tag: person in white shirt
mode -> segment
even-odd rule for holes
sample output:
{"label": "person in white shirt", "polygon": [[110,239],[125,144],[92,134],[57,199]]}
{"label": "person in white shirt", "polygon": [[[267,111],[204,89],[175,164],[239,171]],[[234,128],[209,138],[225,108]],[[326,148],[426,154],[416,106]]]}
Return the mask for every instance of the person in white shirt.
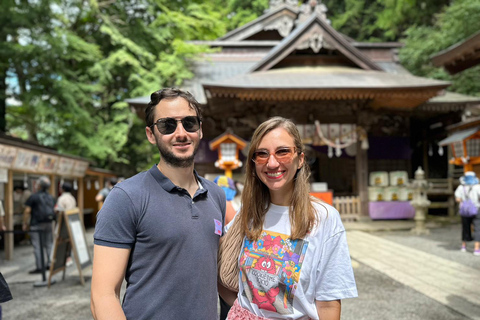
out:
{"label": "person in white shirt", "polygon": [[55,207],[57,211],[65,211],[73,209],[77,207],[77,203],[75,197],[70,193],[73,189],[71,183],[67,182],[64,182],[61,187],[62,191],[61,195],[58,199]]}
{"label": "person in white shirt", "polygon": [[[296,125],[290,120],[275,116],[261,124],[253,134],[246,164],[245,185],[242,195],[242,207],[233,220],[240,219],[244,238],[238,261],[240,271],[238,294],[228,290],[219,283],[219,291],[223,299],[232,306],[228,315],[228,320],[245,319],[308,319],[339,320],[341,312],[341,299],[357,297],[358,295],[346,239],[346,233],[337,210],[330,205],[315,200],[309,194],[309,169],[305,159],[304,148]],[[233,222],[225,228],[227,233]]]}
{"label": "person in white shirt", "polygon": [[[461,204],[469,198],[477,208],[477,213],[480,206],[480,189],[479,180],[476,176],[475,172],[471,171],[467,171],[460,179],[460,184],[455,191],[455,198],[457,202]],[[461,252],[467,252],[466,243],[475,239],[473,255],[480,256],[480,215],[478,214],[469,217],[461,216],[462,224],[462,241]],[[474,227],[474,231],[473,238],[471,231],[472,223]]]}

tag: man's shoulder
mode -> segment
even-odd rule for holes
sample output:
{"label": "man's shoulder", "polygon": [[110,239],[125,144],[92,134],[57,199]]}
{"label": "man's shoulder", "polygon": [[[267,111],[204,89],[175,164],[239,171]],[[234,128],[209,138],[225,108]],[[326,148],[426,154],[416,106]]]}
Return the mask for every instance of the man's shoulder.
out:
{"label": "man's shoulder", "polygon": [[127,193],[131,193],[144,192],[144,190],[150,188],[151,179],[149,177],[148,171],[143,171],[117,184],[109,191],[111,192],[116,189],[118,190],[122,190]]}

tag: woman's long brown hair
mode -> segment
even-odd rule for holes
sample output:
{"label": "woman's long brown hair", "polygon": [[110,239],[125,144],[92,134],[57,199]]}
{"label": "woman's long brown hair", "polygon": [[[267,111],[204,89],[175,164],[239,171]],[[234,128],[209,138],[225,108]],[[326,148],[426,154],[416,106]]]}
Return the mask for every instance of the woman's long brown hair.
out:
{"label": "woman's long brown hair", "polygon": [[[255,131],[252,137],[246,165],[246,175],[244,189],[242,193],[242,205],[240,213],[242,228],[248,239],[258,240],[262,232],[266,212],[268,211],[271,202],[269,189],[259,178],[256,173],[255,163],[252,161],[254,153],[264,136],[271,131],[277,128],[282,128],[286,130],[294,140],[298,154],[304,153],[304,147],[298,130],[296,126],[291,120],[280,117],[273,117],[261,124]],[[314,227],[317,219],[316,215],[309,192],[309,183],[310,169],[305,162],[297,172],[295,176],[292,196],[290,200],[290,206],[289,215],[291,227],[291,239],[299,239],[304,238],[309,231]]]}

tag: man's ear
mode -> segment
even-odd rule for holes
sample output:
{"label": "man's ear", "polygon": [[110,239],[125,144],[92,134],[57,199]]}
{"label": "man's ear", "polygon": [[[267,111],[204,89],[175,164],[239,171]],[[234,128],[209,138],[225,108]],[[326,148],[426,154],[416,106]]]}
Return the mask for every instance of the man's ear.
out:
{"label": "man's ear", "polygon": [[[146,131],[146,135],[149,142],[154,145],[156,144],[156,141],[155,136],[152,130],[152,127],[148,127],[148,125],[145,129]],[[154,126],[153,128],[155,128]]]}
{"label": "man's ear", "polygon": [[203,135],[202,124],[200,124],[199,134],[199,138],[202,139],[203,137]]}

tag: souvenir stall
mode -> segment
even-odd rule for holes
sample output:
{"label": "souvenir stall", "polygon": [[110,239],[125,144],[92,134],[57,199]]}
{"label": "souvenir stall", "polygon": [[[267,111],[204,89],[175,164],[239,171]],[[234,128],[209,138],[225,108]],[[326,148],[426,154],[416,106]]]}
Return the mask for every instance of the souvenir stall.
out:
{"label": "souvenir stall", "polygon": [[[14,181],[20,178],[24,188],[28,189],[32,193],[36,191],[34,182],[40,175],[45,175],[49,177],[52,183],[49,191],[54,197],[58,197],[58,187],[59,183],[66,179],[71,180],[77,189],[77,201],[80,212],[83,212],[83,178],[88,165],[87,160],[82,158],[58,153],[56,150],[2,134],[0,134],[0,198],[3,200],[5,208],[5,219],[7,230],[14,230]],[[10,233],[5,235],[5,258],[10,261],[13,257],[14,243],[14,235]]]}
{"label": "souvenir stall", "polygon": [[106,186],[106,183],[108,179],[113,177],[118,178],[118,177],[114,172],[107,170],[93,167],[89,167],[86,171],[84,179],[83,194],[84,192],[84,207],[83,212],[85,219],[84,218],[85,227],[91,227],[95,226],[97,213],[100,209],[100,203],[95,200],[95,198],[99,191]]}

